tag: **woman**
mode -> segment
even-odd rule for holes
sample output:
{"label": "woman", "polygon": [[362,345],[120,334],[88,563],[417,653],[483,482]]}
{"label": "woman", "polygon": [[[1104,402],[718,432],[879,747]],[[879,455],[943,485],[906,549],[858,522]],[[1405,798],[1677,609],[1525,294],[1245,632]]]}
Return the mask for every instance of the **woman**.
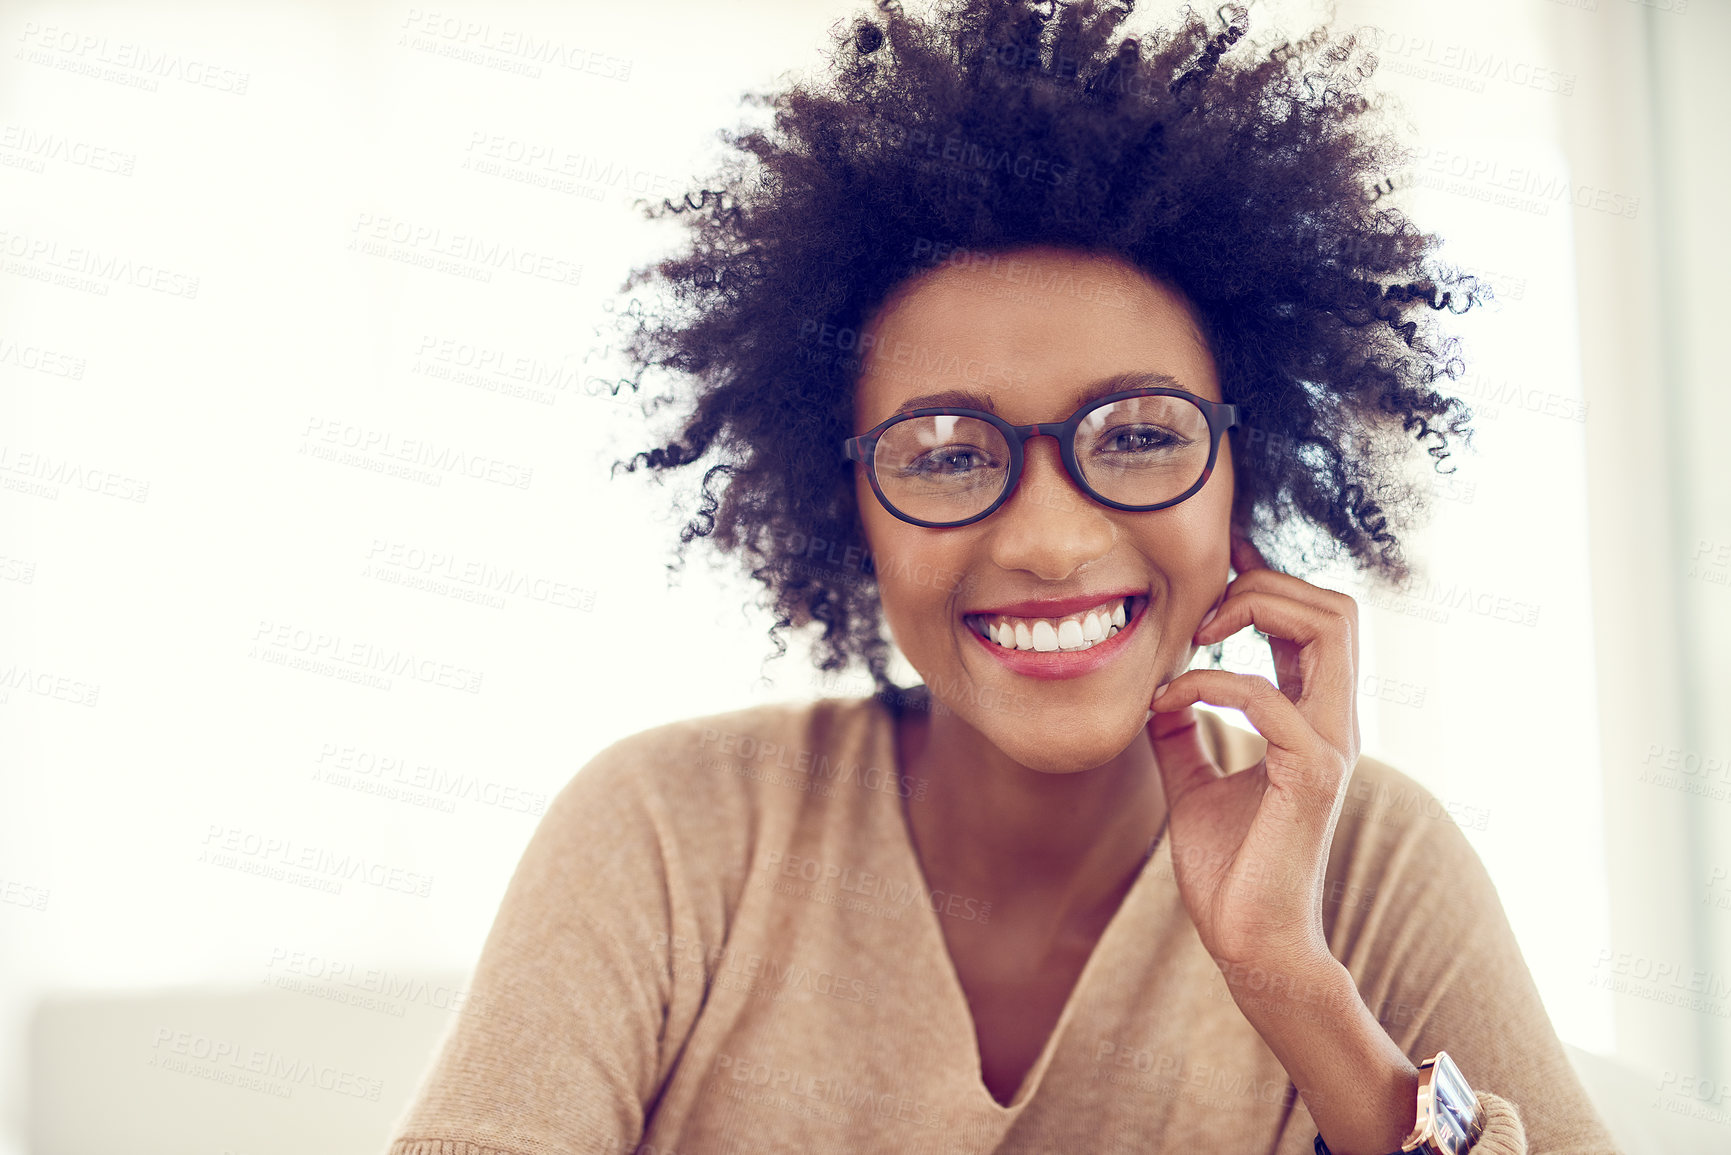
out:
{"label": "woman", "polygon": [[[633,309],[632,357],[697,382],[696,404],[673,440],[638,459],[667,470],[727,451],[704,475],[704,506],[685,532],[745,557],[786,627],[822,623],[826,671],[863,661],[879,696],[766,706],[656,727],[603,750],[560,794],[526,851],[476,969],[471,1013],[456,1023],[399,1128],[390,1153],[600,1151],[1334,1151],[1606,1152],[1614,1150],[1552,1031],[1487,875],[1460,832],[1418,784],[1358,751],[1355,601],[1268,565],[1263,556],[1303,521],[1375,575],[1406,575],[1389,519],[1418,506],[1391,478],[1415,436],[1440,463],[1468,413],[1430,385],[1459,371],[1428,313],[1473,302],[1477,286],[1426,268],[1435,243],[1374,197],[1392,146],[1368,124],[1362,55],[1322,34],[1260,54],[1228,54],[1247,27],[1241,8],[1137,40],[1118,33],[1128,8],[968,0],[923,24],[891,6],[851,30],[831,81],[776,97],[776,129],[732,138],[757,164],[684,201],[693,247],[627,283],[660,277],[683,306],[652,318]],[[1251,625],[1269,638],[1279,682],[1189,665],[1196,653]],[[880,616],[924,684],[906,692],[890,682]],[[1200,701],[1243,711],[1256,734],[1192,709]]]}

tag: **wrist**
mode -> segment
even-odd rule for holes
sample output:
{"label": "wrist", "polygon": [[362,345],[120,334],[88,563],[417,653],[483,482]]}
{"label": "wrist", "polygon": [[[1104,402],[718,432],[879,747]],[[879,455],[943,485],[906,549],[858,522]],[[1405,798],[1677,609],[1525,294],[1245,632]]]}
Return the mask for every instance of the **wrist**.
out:
{"label": "wrist", "polygon": [[1419,1074],[1414,1065],[1393,1041],[1364,1004],[1349,970],[1331,955],[1324,959],[1301,957],[1256,963],[1215,960],[1240,1010],[1283,1066],[1333,1155],[1384,1155],[1398,1150],[1413,1126]]}
{"label": "wrist", "polygon": [[1214,961],[1230,994],[1249,1017],[1259,1011],[1302,1019],[1313,1019],[1363,1006],[1355,982],[1346,967],[1330,953],[1304,949],[1279,956],[1237,960],[1216,957]]}
{"label": "wrist", "polygon": [[[1400,1151],[1406,1151],[1411,1146],[1412,1155],[1468,1155],[1490,1124],[1489,1115],[1446,1051],[1440,1051],[1419,1065],[1415,1103],[1416,1120],[1410,1134],[1401,1140]],[[1516,1145],[1524,1149],[1525,1135],[1516,1118],[1511,1126],[1505,1124],[1504,1131],[1513,1135]],[[1319,1131],[1313,1143],[1315,1155],[1336,1155]],[[1392,1146],[1389,1151],[1399,1155]]]}

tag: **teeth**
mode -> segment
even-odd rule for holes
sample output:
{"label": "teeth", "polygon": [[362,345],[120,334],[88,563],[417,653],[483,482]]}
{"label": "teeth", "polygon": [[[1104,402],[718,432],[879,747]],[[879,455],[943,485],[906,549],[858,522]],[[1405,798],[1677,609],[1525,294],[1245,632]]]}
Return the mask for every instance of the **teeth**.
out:
{"label": "teeth", "polygon": [[1102,625],[1100,617],[1097,613],[1090,611],[1083,620],[1081,631],[1085,640],[1092,642],[1103,640],[1106,635],[1105,629]]}
{"label": "teeth", "polygon": [[1102,606],[1079,616],[1055,621],[1047,619],[1009,619],[985,622],[984,630],[987,637],[1001,647],[1044,652],[1084,650],[1113,636],[1127,625],[1126,599],[1119,599],[1109,612]]}

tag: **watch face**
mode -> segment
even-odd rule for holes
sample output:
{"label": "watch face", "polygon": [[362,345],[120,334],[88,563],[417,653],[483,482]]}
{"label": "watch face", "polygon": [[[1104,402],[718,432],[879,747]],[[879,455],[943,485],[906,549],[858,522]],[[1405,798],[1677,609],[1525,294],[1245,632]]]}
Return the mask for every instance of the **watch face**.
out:
{"label": "watch face", "polygon": [[1436,1150],[1454,1155],[1464,1155],[1468,1150],[1472,1142],[1470,1134],[1457,1115],[1446,1107],[1436,1110],[1432,1118],[1432,1130],[1431,1141]]}
{"label": "watch face", "polygon": [[1478,1109],[1476,1097],[1467,1086],[1458,1069],[1446,1055],[1439,1055],[1432,1072],[1431,1087],[1435,1119],[1440,1133],[1454,1133],[1460,1136],[1461,1145],[1451,1149],[1462,1150],[1476,1138]]}

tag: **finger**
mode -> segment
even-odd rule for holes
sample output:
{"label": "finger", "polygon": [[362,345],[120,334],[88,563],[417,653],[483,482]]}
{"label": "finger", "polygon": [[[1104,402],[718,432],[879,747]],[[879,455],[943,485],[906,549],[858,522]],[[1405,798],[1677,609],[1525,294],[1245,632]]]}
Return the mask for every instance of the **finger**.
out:
{"label": "finger", "polygon": [[[1195,715],[1189,707],[1198,701],[1241,711],[1270,745],[1265,760],[1270,784],[1322,803],[1324,809],[1331,809],[1345,778],[1343,752],[1329,743],[1273,684],[1259,676],[1204,669],[1189,671],[1170,682],[1154,697],[1155,718],[1149,730],[1170,714]],[[1191,789],[1197,782],[1186,780]]]}
{"label": "finger", "polygon": [[1146,727],[1159,771],[1169,814],[1183,796],[1196,788],[1224,775],[1224,771],[1212,761],[1203,747],[1195,711],[1185,706],[1173,710],[1154,712]]}
{"label": "finger", "polygon": [[1241,574],[1263,569],[1270,569],[1260,552],[1248,538],[1234,534],[1232,538],[1230,554],[1233,567]]}
{"label": "finger", "polygon": [[1263,592],[1242,592],[1226,599],[1210,622],[1196,632],[1194,643],[1201,646],[1225,639],[1251,624],[1270,636],[1280,688],[1321,736],[1344,751],[1348,748],[1356,664],[1356,623],[1334,612],[1284,596]]}
{"label": "finger", "polygon": [[1231,560],[1238,577],[1227,586],[1224,596],[1229,596],[1235,588],[1266,588],[1305,600],[1312,600],[1335,607],[1340,612],[1349,613],[1356,619],[1357,601],[1346,593],[1317,585],[1269,566],[1256,546],[1244,537],[1234,534],[1231,539]]}
{"label": "finger", "polygon": [[1254,625],[1270,637],[1307,645],[1321,641],[1352,641],[1356,619],[1330,604],[1310,602],[1279,591],[1241,589],[1224,598],[1208,622],[1198,626],[1193,639],[1200,646],[1223,640],[1249,625]]}
{"label": "finger", "polygon": [[1356,599],[1343,592],[1316,585],[1301,578],[1268,568],[1261,568],[1243,572],[1226,586],[1223,596],[1228,597],[1239,591],[1263,590],[1284,595],[1357,618],[1358,605]]}

